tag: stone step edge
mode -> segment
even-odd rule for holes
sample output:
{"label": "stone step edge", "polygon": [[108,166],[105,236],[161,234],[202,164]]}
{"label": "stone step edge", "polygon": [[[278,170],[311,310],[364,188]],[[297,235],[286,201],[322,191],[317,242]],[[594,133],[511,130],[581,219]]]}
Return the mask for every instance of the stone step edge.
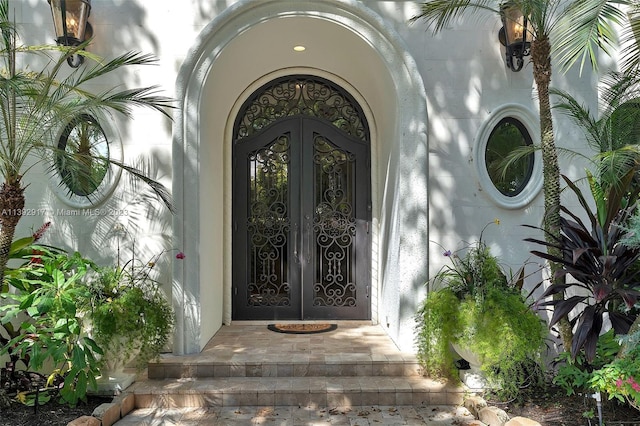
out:
{"label": "stone step edge", "polygon": [[156,380],[178,378],[241,377],[321,377],[326,376],[330,377],[347,376],[423,376],[423,371],[418,362],[403,361],[326,363],[322,362],[248,362],[244,363],[228,362],[195,362],[191,363],[179,362],[148,363],[148,378]]}
{"label": "stone step edge", "polygon": [[135,394],[136,408],[174,408],[197,407],[250,406],[307,406],[311,404],[319,406],[370,405],[460,405],[467,390],[460,387],[456,387],[426,379],[403,380],[399,378],[395,380],[381,380],[377,377],[344,377],[342,378],[291,378],[284,380],[280,378],[255,378],[201,379],[150,381],[136,383],[126,391]]}

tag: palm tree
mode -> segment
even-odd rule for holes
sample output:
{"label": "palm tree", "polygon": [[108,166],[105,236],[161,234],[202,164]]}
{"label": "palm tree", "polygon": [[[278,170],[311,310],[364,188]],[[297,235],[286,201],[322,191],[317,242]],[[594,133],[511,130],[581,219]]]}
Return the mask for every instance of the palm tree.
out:
{"label": "palm tree", "polygon": [[[71,153],[52,144],[53,137],[76,117],[88,114],[98,117],[114,111],[130,117],[132,105],[152,108],[169,117],[165,108],[171,107],[171,99],[157,95],[157,86],[119,90],[111,90],[98,94],[89,93],[85,88],[87,84],[124,67],[149,64],[155,62],[151,56],[134,52],[128,52],[112,60],[103,62],[95,56],[84,50],[89,41],[78,46],[69,48],[52,45],[38,46],[23,46],[18,44],[18,35],[15,27],[9,17],[9,0],[0,0],[0,60],[2,64],[0,76],[0,172],[4,180],[0,186],[0,283],[4,275],[16,227],[20,220],[25,201],[24,191],[27,184],[26,176],[32,168],[34,162],[45,162],[53,174],[58,170],[51,166],[52,158],[65,163],[65,170],[71,171],[64,179],[78,179],[82,187],[89,187],[86,179],[92,179],[92,168],[86,166],[90,161],[109,162],[125,169],[147,182],[161,199],[170,206],[170,198],[166,188],[142,174],[134,168],[81,149]],[[16,69],[17,55],[39,55],[49,60],[47,66],[40,72]],[[94,66],[74,69],[66,78],[61,75],[69,57],[74,54],[80,54],[96,61]]]}
{"label": "palm tree", "polygon": [[[543,164],[544,217],[543,226],[549,242],[560,236],[560,172],[554,134],[549,90],[552,76],[551,58],[553,53],[562,69],[567,69],[579,60],[582,68],[588,59],[592,65],[597,68],[597,51],[600,46],[606,53],[615,43],[616,34],[613,25],[625,22],[626,16],[614,5],[619,4],[628,4],[628,0],[575,0],[562,9],[562,0],[508,0],[508,4],[519,8],[528,19],[528,24],[535,38],[531,44],[531,59],[534,80],[537,88],[540,117],[540,146]],[[454,19],[466,12],[486,10],[499,14],[506,2],[498,0],[432,0],[421,4],[420,13],[412,20],[422,20],[436,32],[450,25]],[[565,348],[571,348],[572,334],[570,325],[566,319],[559,324],[560,333]],[[557,256],[561,253],[555,247],[549,247],[549,254]],[[559,268],[559,265],[551,264],[552,277]],[[553,47],[552,40],[561,40]],[[557,297],[565,297],[560,292]]]}
{"label": "palm tree", "polygon": [[[552,94],[558,97],[559,101],[553,107],[565,114],[582,129],[586,143],[597,153],[593,160],[596,182],[592,187],[600,196],[600,202],[596,201],[596,205],[599,212],[598,219],[602,222],[607,215],[602,213],[606,211],[615,213],[627,208],[633,208],[638,201],[640,190],[640,104],[638,89],[640,83],[640,72],[635,65],[622,72],[610,72],[604,77],[601,92],[601,105],[597,116],[567,92],[559,90],[552,90]],[[637,315],[631,329],[637,331],[640,327],[640,315]],[[640,240],[635,238],[625,243],[637,248]],[[624,223],[632,229],[638,229],[632,224]],[[637,224],[637,211],[633,221]],[[604,194],[608,194],[608,198],[602,198]]]}
{"label": "palm tree", "polygon": [[[596,153],[593,162],[599,184],[604,188],[621,187],[629,172],[640,170],[640,109],[640,101],[637,87],[640,83],[640,73],[636,70],[629,70],[622,72],[612,71],[606,74],[602,80],[599,111],[593,112],[567,92],[553,88],[550,93],[558,99],[553,108],[569,117],[583,132],[586,144]],[[635,173],[634,179],[630,182],[633,189],[640,188],[639,176]],[[633,204],[636,200],[632,198],[625,201],[624,205],[617,207],[624,208]]]}

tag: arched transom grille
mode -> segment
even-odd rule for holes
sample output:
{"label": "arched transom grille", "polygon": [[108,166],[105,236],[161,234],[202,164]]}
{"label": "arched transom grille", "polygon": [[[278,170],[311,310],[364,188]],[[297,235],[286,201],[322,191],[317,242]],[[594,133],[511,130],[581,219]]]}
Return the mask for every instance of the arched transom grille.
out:
{"label": "arched transom grille", "polygon": [[367,122],[363,112],[353,97],[342,88],[327,80],[316,76],[306,75],[297,75],[280,78],[272,81],[258,89],[243,105],[236,120],[234,128],[234,140],[242,139],[256,133],[281,118],[298,115],[311,116],[325,120],[352,136],[365,141],[369,141],[369,131]]}

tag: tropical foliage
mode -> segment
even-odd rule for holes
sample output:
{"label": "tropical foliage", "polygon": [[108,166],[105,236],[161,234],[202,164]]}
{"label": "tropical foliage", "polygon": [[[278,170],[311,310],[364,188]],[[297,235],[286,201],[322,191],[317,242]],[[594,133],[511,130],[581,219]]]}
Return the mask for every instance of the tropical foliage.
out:
{"label": "tropical foliage", "polygon": [[521,291],[524,270],[514,276],[506,274],[487,246],[481,240],[456,252],[445,251],[444,255],[450,259],[452,265],[446,265],[429,283],[430,290],[418,313],[416,338],[418,350],[418,358],[426,373],[433,377],[456,378],[457,369],[451,344],[456,344],[469,350],[479,357],[482,371],[487,377],[491,386],[501,397],[509,399],[516,397],[523,384],[542,380],[540,362],[546,331],[544,323],[527,305]]}
{"label": "tropical foliage", "polygon": [[640,410],[640,332],[630,334],[626,337],[627,341],[631,342],[630,349],[615,357],[612,361],[601,368],[593,371],[589,383],[591,387],[597,391],[605,393],[609,399],[616,399],[622,402],[626,402],[637,410]]}
{"label": "tropical foliage", "polygon": [[553,379],[553,383],[563,389],[569,396],[584,393],[592,393],[596,390],[590,385],[593,378],[593,373],[597,371],[614,360],[620,349],[620,346],[612,329],[601,335],[597,341],[595,358],[590,362],[587,361],[583,352],[579,353],[573,358],[570,352],[563,352],[559,354],[555,361],[558,366]]}
{"label": "tropical foliage", "polygon": [[[490,11],[498,15],[505,3],[518,7],[528,19],[529,27],[535,37],[531,44],[531,62],[537,90],[540,115],[540,129],[541,139],[539,145],[542,153],[543,167],[543,184],[545,211],[543,228],[550,243],[560,238],[561,221],[560,216],[560,172],[554,132],[549,92],[552,75],[552,53],[556,63],[563,69],[567,69],[576,62],[580,62],[581,69],[588,60],[597,69],[597,50],[601,49],[608,53],[616,43],[615,25],[627,23],[627,17],[618,6],[631,4],[626,0],[576,0],[567,4],[559,0],[510,0],[506,2],[495,0],[431,0],[421,4],[420,13],[413,20],[422,20],[436,32],[446,28],[467,11]],[[565,347],[572,347],[572,329],[566,321],[561,321],[560,329]],[[550,256],[556,258],[561,256],[555,245],[549,243],[548,248]],[[551,264],[552,273],[559,269],[559,265]],[[556,299],[564,298],[563,292],[557,292]]]}
{"label": "tropical foliage", "polygon": [[[525,240],[548,247],[552,245],[561,253],[559,257],[542,251],[531,251],[536,255],[563,266],[556,274],[564,276],[570,275],[573,279],[554,283],[543,293],[542,298],[569,290],[576,294],[566,299],[542,302],[553,307],[554,311],[549,325],[554,325],[562,318],[568,318],[575,307],[579,308],[575,317],[571,318],[571,323],[575,328],[575,334],[570,353],[575,357],[580,350],[584,350],[587,361],[591,362],[595,358],[598,339],[604,323],[604,316],[607,315],[616,333],[626,335],[635,319],[635,315],[632,310],[640,294],[639,271],[634,266],[640,257],[640,249],[628,245],[624,242],[630,233],[624,227],[635,210],[635,205],[627,208],[619,208],[626,192],[612,185],[606,193],[591,175],[589,179],[597,211],[592,213],[590,205],[578,187],[565,177],[566,184],[576,195],[588,222],[584,222],[573,209],[562,206],[561,237],[550,242],[531,238]],[[631,182],[632,172],[627,176],[627,182]]]}
{"label": "tropical foliage", "polygon": [[[142,370],[149,361],[157,357],[166,346],[170,338],[174,319],[173,309],[160,287],[160,283],[154,279],[153,274],[157,261],[165,253],[161,253],[144,262],[134,257],[121,266],[117,265],[99,268],[95,277],[88,282],[90,304],[89,311],[93,335],[96,341],[106,352],[101,362],[107,371],[114,371],[124,366],[134,358],[137,367]],[[177,259],[184,258],[179,252]]]}
{"label": "tropical foliage", "polygon": [[[6,266],[16,227],[20,220],[25,203],[24,189],[28,183],[27,177],[33,169],[34,163],[42,163],[53,173],[57,171],[55,164],[65,163],[66,180],[77,179],[79,187],[91,188],[87,181],[95,178],[91,173],[94,168],[86,167],[88,161],[105,161],[123,168],[144,180],[170,206],[170,201],[167,189],[145,176],[134,168],[110,159],[92,157],[94,153],[83,151],[68,152],[52,144],[54,137],[76,117],[88,114],[95,117],[103,117],[111,111],[131,116],[133,106],[149,107],[167,116],[166,108],[171,106],[171,99],[158,95],[156,86],[129,89],[109,90],[96,94],[85,90],[90,84],[125,67],[151,64],[155,62],[151,55],[129,52],[110,60],[103,60],[83,50],[89,41],[73,48],[65,48],[53,45],[37,46],[23,46],[18,44],[18,35],[10,16],[8,0],[0,0],[0,60],[2,64],[0,75],[0,171],[4,181],[0,186],[0,279]],[[17,69],[17,63],[29,63],[29,55],[36,55],[47,60],[45,68],[39,72]],[[96,62],[68,71],[67,57],[78,53]],[[19,62],[18,55],[25,56]]]}
{"label": "tropical foliage", "polygon": [[587,362],[583,353],[578,354],[575,358],[571,358],[568,352],[561,353],[556,361],[561,363],[552,382],[564,389],[568,395],[574,395],[578,393],[591,394],[595,392],[602,392],[608,400],[615,399],[621,402],[627,403],[640,411],[640,331],[632,332],[622,338],[616,338],[613,328],[599,337],[596,347],[596,356],[591,362]]}
{"label": "tropical foliage", "polygon": [[[130,51],[108,61],[84,50],[91,40],[73,47],[51,45],[27,46],[20,44],[18,32],[10,16],[9,0],[0,0],[0,173],[4,181],[0,184],[0,275],[2,300],[0,338],[3,353],[9,357],[6,369],[2,370],[3,389],[9,389],[15,383],[19,399],[27,403],[35,403],[54,394],[71,404],[77,403],[94,384],[99,371],[102,349],[86,332],[85,322],[91,294],[85,282],[97,265],[77,253],[70,255],[63,251],[37,243],[44,228],[32,236],[14,240],[15,232],[25,206],[25,189],[29,184],[29,174],[44,168],[52,175],[58,174],[64,188],[68,191],[90,198],[110,167],[120,167],[148,184],[161,200],[171,209],[171,202],[168,190],[135,168],[109,157],[108,153],[90,145],[98,126],[82,125],[90,122],[84,118],[91,117],[95,122],[115,113],[130,117],[135,106],[147,107],[169,117],[167,109],[172,107],[170,98],[159,95],[157,86],[134,88],[116,88],[94,93],[87,90],[93,85],[104,87],[104,78],[125,68],[154,64],[153,56]],[[87,59],[84,66],[73,69],[67,68],[67,58],[78,53]],[[43,378],[33,371],[54,364],[53,373]],[[60,134],[66,137],[65,146],[56,141]],[[34,63],[43,63],[41,71],[34,70]],[[24,69],[19,69],[17,64],[26,64]],[[26,369],[20,372],[19,365]]]}
{"label": "tropical foliage", "polygon": [[[12,271],[8,279],[12,288],[11,292],[3,292],[0,296],[4,302],[0,308],[2,314],[2,324],[21,324],[14,330],[13,337],[0,349],[0,354],[11,354],[13,359],[22,359],[28,370],[40,370],[47,362],[52,365],[44,392],[38,385],[33,389],[30,380],[16,381],[14,376],[19,375],[15,365],[10,365],[14,378],[4,377],[9,390],[15,390],[19,400],[34,401],[27,396],[38,393],[42,399],[58,393],[64,402],[74,405],[85,396],[88,388],[97,386],[95,378],[99,375],[98,358],[102,351],[96,343],[84,333],[82,304],[89,296],[88,289],[81,282],[94,265],[91,261],[82,257],[77,253],[70,255],[61,250],[47,246],[33,245],[24,265]],[[11,389],[11,383],[18,385],[16,389]]]}
{"label": "tropical foliage", "polygon": [[627,192],[620,205],[614,203],[613,208],[627,207],[635,202],[640,184],[637,174],[632,174],[632,183],[625,182],[633,168],[637,172],[640,162],[639,141],[640,143],[640,101],[637,89],[640,78],[639,71],[630,70],[625,72],[609,72],[603,77],[600,92],[600,104],[597,112],[592,111],[567,92],[560,90],[551,90],[558,100],[553,107],[571,119],[583,133],[585,142],[596,154],[592,161],[596,179],[605,187],[613,186]]}
{"label": "tropical foliage", "polygon": [[[85,399],[87,392],[97,387],[97,378],[114,368],[114,361],[123,367],[136,355],[136,364],[140,369],[164,350],[172,331],[174,312],[155,277],[154,268],[165,251],[144,262],[132,260],[125,264],[102,267],[77,253],[71,255],[57,248],[38,244],[37,241],[49,225],[45,225],[31,237],[19,239],[14,243],[15,259],[23,262],[18,266],[7,270],[5,277],[8,284],[0,294],[0,312],[4,333],[0,333],[0,355],[9,355],[9,360],[0,373],[0,389],[14,395],[19,401],[30,404],[42,403],[54,397],[73,405]],[[175,257],[182,260],[185,255],[179,252]]]}

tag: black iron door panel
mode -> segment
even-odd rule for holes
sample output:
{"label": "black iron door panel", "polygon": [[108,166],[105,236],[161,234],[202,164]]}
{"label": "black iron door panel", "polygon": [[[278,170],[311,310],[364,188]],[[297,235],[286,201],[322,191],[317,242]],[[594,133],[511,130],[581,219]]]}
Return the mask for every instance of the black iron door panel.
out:
{"label": "black iron door panel", "polygon": [[370,319],[370,220],[369,149],[366,143],[348,135],[332,125],[315,118],[297,116],[278,121],[255,135],[237,141],[234,146],[233,215],[233,319]]}

